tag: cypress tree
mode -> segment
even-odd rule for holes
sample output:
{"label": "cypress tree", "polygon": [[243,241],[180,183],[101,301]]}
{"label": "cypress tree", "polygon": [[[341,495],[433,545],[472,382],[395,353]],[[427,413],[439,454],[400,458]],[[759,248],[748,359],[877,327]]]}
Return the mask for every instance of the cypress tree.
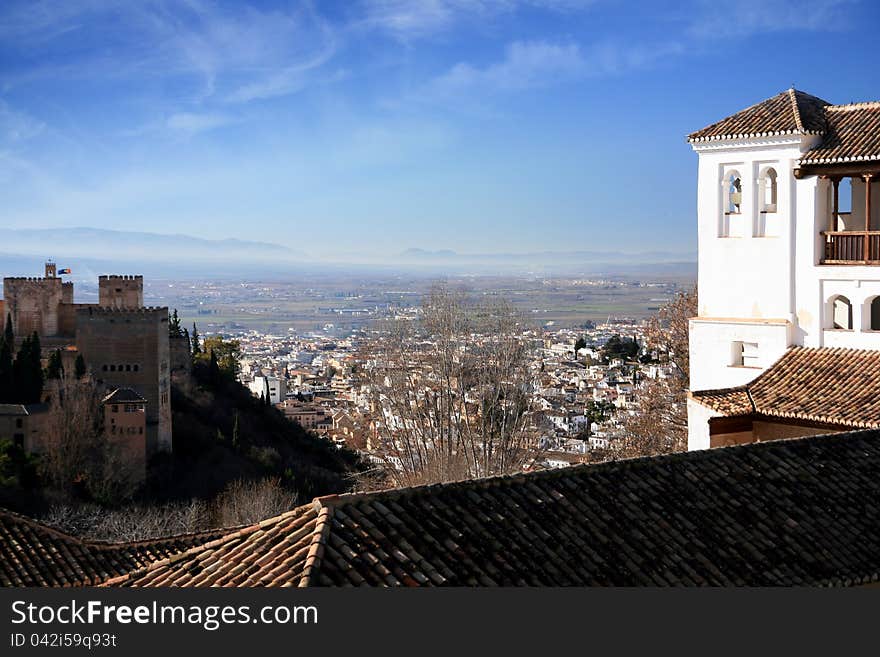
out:
{"label": "cypress tree", "polygon": [[75,375],[77,379],[81,379],[86,373],[86,365],[82,354],[78,354],[75,360]]}
{"label": "cypress tree", "polygon": [[60,350],[57,349],[51,353],[48,362],[46,372],[46,379],[58,379],[62,378],[63,372],[63,368],[61,354]]}
{"label": "cypress tree", "polygon": [[12,345],[6,341],[5,337],[0,337],[0,403],[9,403],[13,401],[14,396],[13,349]]}
{"label": "cypress tree", "polygon": [[4,338],[6,342],[10,347],[11,350],[14,350],[14,333],[12,324],[11,311],[7,316],[5,327]]}
{"label": "cypress tree", "polygon": [[169,320],[169,335],[172,337],[180,337],[182,333],[177,309],[175,308],[172,313]]}
{"label": "cypress tree", "polygon": [[35,330],[31,337],[31,341],[30,350],[28,355],[27,368],[29,370],[30,386],[28,397],[30,403],[37,403],[40,401],[44,384],[44,376],[41,359],[41,348],[39,336]]}
{"label": "cypress tree", "polygon": [[194,358],[201,353],[200,341],[200,337],[195,323],[193,323],[193,330],[191,338],[192,350],[192,354]]}
{"label": "cypress tree", "polygon": [[33,385],[31,392],[31,397],[34,401],[31,403],[39,403],[44,384],[44,373],[42,368],[41,353],[41,346],[39,336],[36,331],[32,335],[31,341],[30,364],[30,369],[32,373]]}
{"label": "cypress tree", "polygon": [[[23,341],[13,364],[14,384],[14,394],[16,403],[26,404],[37,403],[42,387],[42,369],[38,366],[34,368],[34,345],[31,337],[27,337]],[[37,363],[39,358],[39,352],[37,352]]]}
{"label": "cypress tree", "polygon": [[217,359],[213,350],[210,351],[209,370],[209,375],[211,382],[215,384],[219,382],[220,378],[220,371]]}

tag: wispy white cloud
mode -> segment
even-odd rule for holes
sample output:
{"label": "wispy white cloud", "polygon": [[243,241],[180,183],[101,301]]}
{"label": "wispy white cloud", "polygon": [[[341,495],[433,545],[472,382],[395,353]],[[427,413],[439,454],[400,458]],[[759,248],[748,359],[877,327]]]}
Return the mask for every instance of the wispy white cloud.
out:
{"label": "wispy white cloud", "polygon": [[687,31],[691,35],[700,38],[744,37],[764,33],[791,31],[818,31],[839,29],[847,25],[845,6],[855,4],[856,0],[740,0],[730,4],[720,3],[714,0],[699,0],[696,6],[689,14],[691,18]]}
{"label": "wispy white cloud", "polygon": [[236,119],[228,115],[212,113],[201,113],[203,114],[183,112],[171,115],[167,120],[165,124],[169,129],[189,134],[194,134],[211,130],[235,123]]}
{"label": "wispy white cloud", "polygon": [[[0,39],[27,52],[36,53],[78,33],[77,38],[105,43],[102,49],[75,48],[64,62],[40,65],[22,74],[23,79],[62,77],[77,77],[107,80],[130,77],[187,77],[198,83],[189,96],[193,102],[231,97],[239,101],[296,92],[308,81],[304,73],[318,68],[332,57],[336,49],[334,29],[306,2],[285,10],[261,9],[238,3],[223,4],[208,0],[192,0],[171,4],[158,0],[119,3],[108,0],[67,0],[63,3],[38,1],[0,7]],[[7,88],[16,83],[16,73],[8,71],[1,76]]]}
{"label": "wispy white cloud", "polygon": [[41,134],[45,129],[45,124],[26,113],[15,110],[6,102],[0,99],[0,144],[13,144],[31,139]]}
{"label": "wispy white cloud", "polygon": [[586,77],[608,75],[649,67],[660,59],[679,54],[684,50],[677,42],[627,47],[611,42],[597,43],[585,50],[575,42],[555,43],[544,41],[517,41],[508,45],[502,60],[481,68],[462,61],[434,79],[416,95],[422,99],[435,100],[460,98],[475,91],[482,95],[503,92],[509,92],[551,85]]}
{"label": "wispy white cloud", "polygon": [[363,16],[359,22],[362,26],[378,29],[389,33],[395,37],[405,41],[417,39],[449,29],[461,20],[470,19],[485,19],[504,13],[509,13],[525,7],[541,8],[552,11],[570,11],[584,8],[594,4],[596,0],[362,0]]}

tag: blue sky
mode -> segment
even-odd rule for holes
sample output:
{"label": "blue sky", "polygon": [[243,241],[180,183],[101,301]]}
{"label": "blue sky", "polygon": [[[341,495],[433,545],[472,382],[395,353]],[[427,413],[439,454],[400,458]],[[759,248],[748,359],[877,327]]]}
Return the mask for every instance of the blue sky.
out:
{"label": "blue sky", "polygon": [[370,0],[258,3],[208,1],[4,0],[0,7],[0,221],[3,227],[85,226],[274,241],[327,260],[356,260],[414,247],[472,252],[595,249],[688,251],[695,247],[695,158],[683,135],[792,85],[836,103],[880,99],[876,49],[880,4],[869,0],[614,2],[599,0]]}

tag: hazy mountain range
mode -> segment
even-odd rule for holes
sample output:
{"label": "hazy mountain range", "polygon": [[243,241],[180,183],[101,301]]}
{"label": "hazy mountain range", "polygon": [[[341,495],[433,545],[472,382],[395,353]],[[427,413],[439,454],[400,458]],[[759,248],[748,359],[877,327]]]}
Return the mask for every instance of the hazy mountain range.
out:
{"label": "hazy mountain range", "polygon": [[0,229],[0,251],[22,255],[39,255],[43,257],[135,258],[144,261],[165,261],[186,258],[198,260],[212,260],[268,258],[275,260],[302,259],[305,255],[277,244],[233,239],[216,240],[183,235],[169,235],[146,232],[122,231],[83,227],[79,228],[33,229]]}
{"label": "hazy mountain range", "polygon": [[474,253],[462,254],[452,250],[438,250],[434,251],[417,248],[411,248],[399,253],[399,259],[404,262],[430,261],[471,262],[528,262],[548,264],[561,262],[582,263],[596,262],[601,263],[613,263],[620,262],[660,264],[658,263],[696,262],[696,251],[678,253],[659,251],[632,253],[627,253],[612,251],[543,251],[516,253]]}
{"label": "hazy mountain range", "polygon": [[171,235],[137,231],[123,231],[84,227],[45,229],[0,229],[0,275],[39,275],[45,259],[54,259],[60,267],[71,267],[75,279],[99,273],[139,273],[156,278],[290,277],[328,269],[374,270],[391,271],[397,269],[429,275],[458,274],[484,274],[639,273],[653,272],[691,274],[695,272],[696,253],[655,252],[632,254],[609,251],[542,251],[523,253],[461,253],[451,250],[431,250],[411,248],[399,253],[377,254],[348,253],[333,261],[311,257],[306,253],[273,243],[232,239],[213,239],[184,235]]}

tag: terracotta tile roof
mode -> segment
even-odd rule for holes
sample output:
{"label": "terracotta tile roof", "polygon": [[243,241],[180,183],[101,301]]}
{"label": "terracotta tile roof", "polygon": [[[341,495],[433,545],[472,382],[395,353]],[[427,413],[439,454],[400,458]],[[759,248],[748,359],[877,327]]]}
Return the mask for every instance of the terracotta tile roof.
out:
{"label": "terracotta tile roof", "polygon": [[821,134],[825,128],[825,118],[824,109],[829,103],[819,98],[794,89],[790,89],[688,135],[688,141],[695,142],[758,136],[773,136],[795,134]]}
{"label": "terracotta tile roof", "polygon": [[867,161],[880,161],[880,101],[847,105],[830,106],[825,109],[827,127],[822,140],[818,145],[805,153],[799,163],[804,164],[833,163]]}
{"label": "terracotta tile roof", "polygon": [[756,411],[745,385],[735,388],[708,390],[691,392],[690,396],[702,404],[727,416],[749,415]]}
{"label": "terracotta tile roof", "polygon": [[377,586],[504,585],[837,585],[880,582],[880,430],[754,444],[433,486],[321,498],[304,507],[106,582],[110,585],[134,586],[181,585]]}
{"label": "terracotta tile roof", "polygon": [[880,428],[880,351],[837,348],[818,348],[792,347],[775,363],[747,385],[724,390],[696,391],[690,395],[702,404],[725,415],[742,415],[754,413],[762,416],[818,422],[853,428]]}
{"label": "terracotta tile roof", "polygon": [[244,527],[182,553],[170,556],[119,580],[138,586],[180,586],[193,587],[226,586],[242,587],[253,586],[297,586],[306,576],[314,562],[323,524],[329,512],[325,510],[319,511],[312,505],[307,505],[253,525]]}
{"label": "terracotta tile roof", "polygon": [[0,508],[0,586],[79,586],[96,585],[110,578],[144,566],[152,562],[180,552],[229,531],[225,530],[178,536],[155,540],[117,544],[93,541],[84,541],[33,520]]}
{"label": "terracotta tile roof", "polygon": [[126,388],[117,388],[108,394],[102,399],[102,403],[106,404],[123,403],[147,403],[147,400],[133,389],[125,387]]}

